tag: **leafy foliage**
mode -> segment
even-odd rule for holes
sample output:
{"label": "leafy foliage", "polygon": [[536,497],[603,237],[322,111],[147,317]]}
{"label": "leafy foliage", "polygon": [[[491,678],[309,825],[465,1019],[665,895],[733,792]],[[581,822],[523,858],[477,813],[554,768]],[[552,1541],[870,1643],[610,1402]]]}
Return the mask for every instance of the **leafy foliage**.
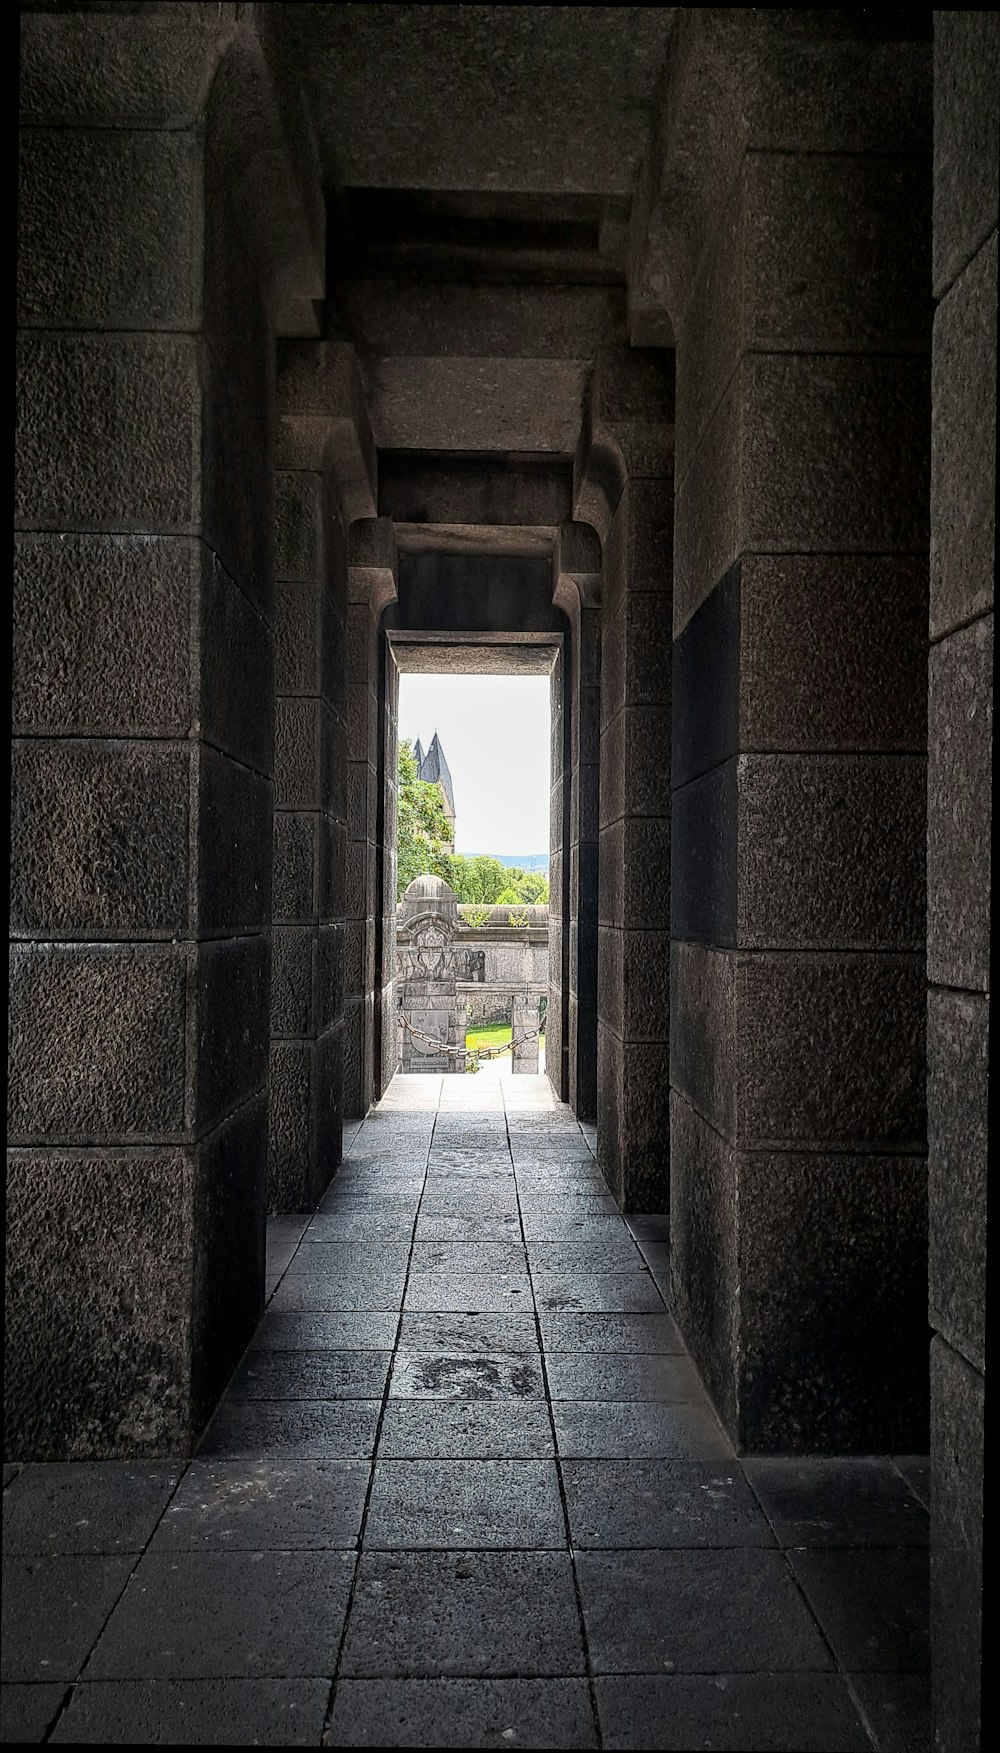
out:
{"label": "leafy foliage", "polygon": [[[397,900],[414,877],[426,874],[438,875],[450,884],[460,902],[480,908],[496,904],[549,905],[549,884],[543,873],[502,865],[497,858],[484,855],[469,857],[444,851],[453,833],[436,784],[419,780],[411,743],[405,739],[400,742],[398,765]],[[469,923],[487,923],[485,917]]]}

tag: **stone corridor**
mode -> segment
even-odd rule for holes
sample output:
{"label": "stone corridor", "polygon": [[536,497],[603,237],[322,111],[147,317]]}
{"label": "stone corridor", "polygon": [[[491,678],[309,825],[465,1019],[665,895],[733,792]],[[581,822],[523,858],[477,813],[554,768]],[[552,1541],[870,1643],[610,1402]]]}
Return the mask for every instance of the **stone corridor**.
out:
{"label": "stone corridor", "polygon": [[4,1469],[3,1740],[390,1746],[778,1749],[913,1753],[927,1746],[927,1465],[918,1458],[739,1462],[721,1431],[661,1298],[668,1249],[663,1218],[620,1218],[595,1165],[593,1129],[579,1125],[543,1077],[395,1077],[379,1107],[345,1136],[345,1159],[316,1215],[271,1220],[267,1312],[192,1462],[88,1462]]}

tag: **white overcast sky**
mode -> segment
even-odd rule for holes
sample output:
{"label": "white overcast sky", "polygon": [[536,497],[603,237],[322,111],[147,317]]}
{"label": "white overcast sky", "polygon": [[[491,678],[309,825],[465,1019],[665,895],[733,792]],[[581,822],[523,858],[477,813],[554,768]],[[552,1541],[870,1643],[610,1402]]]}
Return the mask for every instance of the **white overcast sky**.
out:
{"label": "white overcast sky", "polygon": [[456,852],[466,853],[549,854],[550,730],[550,677],[446,676],[404,674],[400,677],[399,736],[413,743],[419,738],[426,752],[436,729],[451,772],[456,806]]}

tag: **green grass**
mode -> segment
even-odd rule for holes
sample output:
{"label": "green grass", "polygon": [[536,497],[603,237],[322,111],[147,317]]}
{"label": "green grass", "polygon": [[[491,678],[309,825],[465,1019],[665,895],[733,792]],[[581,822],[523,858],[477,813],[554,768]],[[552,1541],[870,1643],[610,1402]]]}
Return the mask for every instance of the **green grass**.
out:
{"label": "green grass", "polygon": [[[466,1046],[470,1050],[496,1046],[510,1042],[512,1033],[511,1025],[498,1024],[489,1025],[466,1033]],[[539,1038],[542,1046],[544,1046],[544,1033]]]}

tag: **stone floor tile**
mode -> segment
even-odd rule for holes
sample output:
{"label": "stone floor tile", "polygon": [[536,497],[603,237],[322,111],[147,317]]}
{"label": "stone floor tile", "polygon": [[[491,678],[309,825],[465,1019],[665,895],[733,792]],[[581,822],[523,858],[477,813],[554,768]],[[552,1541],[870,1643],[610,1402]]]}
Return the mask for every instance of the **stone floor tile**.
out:
{"label": "stone floor tile", "polygon": [[540,1310],[594,1312],[662,1312],[664,1303],[649,1273],[562,1273],[533,1272],[533,1282],[536,1305]]}
{"label": "stone floor tile", "polygon": [[668,1354],[620,1354],[585,1352],[576,1353],[555,1351],[547,1356],[547,1375],[552,1400],[601,1401],[651,1401],[704,1403],[704,1392],[694,1366],[688,1357]]}
{"label": "stone floor tile", "polygon": [[469,1273],[428,1270],[410,1275],[407,1285],[404,1307],[407,1311],[454,1312],[458,1311],[477,1312],[532,1309],[531,1282],[526,1274]]}
{"label": "stone floor tile", "polygon": [[669,1213],[650,1214],[638,1213],[626,1213],[623,1220],[634,1237],[638,1240],[668,1243],[670,1238],[670,1224]]}
{"label": "stone floor tile", "polygon": [[584,1673],[583,1647],[569,1555],[564,1553],[481,1552],[477,1553],[410,1552],[362,1554],[340,1672],[344,1676],[474,1677],[479,1675],[570,1676]]}
{"label": "stone floor tile", "polygon": [[371,1470],[371,1460],[289,1459],[250,1456],[225,1459],[196,1458],[190,1465],[153,1538],[151,1551],[176,1551],[210,1549],[237,1551],[295,1550],[346,1550],[356,1546]]}
{"label": "stone floor tile", "polygon": [[313,1273],[296,1275],[286,1274],[277,1288],[271,1303],[271,1312],[356,1312],[360,1310],[379,1312],[399,1310],[405,1282],[405,1268],[402,1264],[395,1268],[343,1275]]}
{"label": "stone floor tile", "polygon": [[669,1750],[673,1753],[687,1753],[693,1748],[711,1748],[723,1753],[868,1753],[869,1742],[845,1684],[838,1674],[687,1674],[598,1678],[595,1686],[605,1749]]}
{"label": "stone floor tile", "polygon": [[511,1181],[510,1190],[492,1180],[486,1181],[468,1180],[461,1185],[454,1183],[433,1185],[426,1188],[420,1209],[421,1219],[426,1215],[466,1217],[486,1216],[518,1222],[519,1216],[517,1196]]}
{"label": "stone floor tile", "polygon": [[491,1273],[523,1275],[527,1272],[525,1249],[518,1238],[496,1242],[475,1241],[415,1241],[410,1266],[411,1273],[431,1271],[480,1274]]}
{"label": "stone floor tile", "polygon": [[428,1161],[427,1178],[429,1183],[450,1181],[465,1178],[509,1180],[513,1178],[513,1168],[509,1155],[500,1156],[492,1153],[482,1155],[473,1149],[465,1152],[432,1151]]}
{"label": "stone floor tile", "polygon": [[398,1325],[398,1313],[394,1311],[282,1312],[267,1311],[251,1342],[251,1350],[386,1350],[393,1346]]}
{"label": "stone floor tile", "polygon": [[388,1350],[329,1351],[260,1349],[248,1352],[227,1389],[227,1400],[308,1400],[379,1399],[384,1391],[391,1355]]}
{"label": "stone floor tile", "polygon": [[748,1458],[745,1463],[747,1476],[774,1528],[781,1545],[793,1547],[837,1547],[858,1545],[880,1547],[927,1545],[928,1537],[928,1514],[888,1459],[851,1457],[831,1459]]}
{"label": "stone floor tile", "polygon": [[525,1351],[538,1355],[538,1341],[534,1313],[527,1308],[522,1312],[507,1311],[455,1312],[407,1312],[403,1314],[399,1340],[400,1348],[406,1352],[461,1352],[480,1353]]}
{"label": "stone floor tile", "polygon": [[57,1716],[69,1691],[64,1684],[43,1683],[29,1684],[12,1683],[0,1685],[0,1744],[21,1744],[42,1742]]}
{"label": "stone floor tile", "polygon": [[354,1280],[372,1277],[396,1280],[405,1273],[410,1251],[410,1239],[399,1238],[395,1241],[379,1245],[318,1241],[308,1235],[300,1245],[288,1270],[290,1276],[321,1275],[339,1279]]}
{"label": "stone floor tile", "polygon": [[591,1179],[580,1182],[566,1182],[556,1191],[540,1185],[531,1186],[519,1181],[518,1190],[522,1212],[541,1213],[553,1206],[559,1209],[568,1204],[572,1206],[580,1218],[607,1216],[621,1220],[615,1200],[609,1193],[599,1191]]}
{"label": "stone floor tile", "polygon": [[921,1550],[857,1550],[789,1552],[788,1559],[844,1671],[926,1672],[929,1660],[928,1554]]}
{"label": "stone floor tile", "polygon": [[642,1240],[641,1245],[641,1252],[649,1269],[660,1285],[664,1287],[669,1284],[670,1256],[669,1244],[661,1241]]}
{"label": "stone floor tile", "polygon": [[661,1309],[660,1313],[585,1313],[539,1309],[538,1316],[545,1352],[558,1351],[612,1353],[664,1353],[686,1356],[680,1335],[671,1316]]}
{"label": "stone floor tile", "polygon": [[472,1458],[543,1458],[555,1454],[549,1415],[545,1404],[531,1401],[489,1403],[461,1400],[410,1400],[389,1398],[380,1437],[379,1456],[399,1458],[467,1457]]}
{"label": "stone floor tile", "polygon": [[708,1460],[732,1461],[733,1451],[712,1413],[705,1405],[656,1402],[589,1402],[553,1401],[552,1410],[560,1456],[616,1459],[702,1457]]}
{"label": "stone floor tile", "polygon": [[929,1510],[930,1504],[930,1456],[894,1456],[891,1461],[923,1505]]}
{"label": "stone floor tile", "polygon": [[328,1679],[220,1679],[202,1680],[155,1680],[94,1682],[78,1685],[52,1739],[57,1742],[125,1744],[319,1746],[330,1690]]}
{"label": "stone floor tile", "polygon": [[516,1352],[474,1355],[464,1352],[417,1353],[400,1350],[396,1354],[390,1388],[390,1395],[397,1398],[462,1399],[480,1401],[545,1400],[545,1388],[539,1359]]}
{"label": "stone floor tile", "polygon": [[7,1558],[2,1569],[2,1643],[0,1647],[0,1676],[5,1681],[69,1681],[76,1677],[136,1563],[134,1555],[73,1555],[38,1558]]}
{"label": "stone floor tile", "polygon": [[298,1246],[298,1242],[278,1242],[272,1243],[269,1238],[266,1250],[266,1276],[280,1276],[289,1266],[294,1256]]}
{"label": "stone floor tile", "polygon": [[252,1402],[224,1401],[210,1423],[198,1448],[201,1454],[300,1456],[314,1458],[364,1458],[371,1455],[381,1404],[381,1400],[341,1402]]}
{"label": "stone floor tile", "polygon": [[593,1672],[662,1674],[666,1671],[709,1673],[823,1671],[833,1667],[829,1653],[780,1553],[760,1549],[578,1552],[576,1564]]}
{"label": "stone floor tile", "polygon": [[578,1272],[588,1274],[639,1272],[645,1270],[643,1257],[623,1226],[616,1225],[613,1233],[606,1238],[592,1241],[572,1239],[552,1240],[530,1240],[527,1245],[528,1257],[533,1271],[569,1276]]}
{"label": "stone floor tile", "polygon": [[597,1741],[588,1685],[583,1679],[407,1680],[342,1680],[338,1686],[326,1744],[336,1747],[512,1748],[595,1749]]}
{"label": "stone floor tile", "polygon": [[926,1674],[859,1673],[850,1675],[849,1681],[871,1730],[879,1753],[930,1753],[932,1741],[930,1676]]}
{"label": "stone floor tile", "polygon": [[601,1208],[596,1212],[580,1209],[580,1200],[568,1200],[561,1202],[555,1201],[542,1204],[525,1204],[522,1208],[523,1231],[528,1245],[545,1241],[616,1245],[627,1232],[620,1217]]}
{"label": "stone floor tile", "polygon": [[422,1209],[417,1221],[415,1240],[418,1245],[427,1242],[513,1242],[520,1246],[521,1238],[520,1221],[516,1215],[496,1217],[480,1213],[454,1215]]}
{"label": "stone floor tile", "polygon": [[332,1675],[356,1562],[354,1554],[335,1552],[149,1552],[141,1561],[91,1657],[84,1676],[88,1680],[134,1679],[287,1678]]}
{"label": "stone floor tile", "polygon": [[415,1204],[414,1210],[399,1208],[373,1215],[365,1201],[356,1208],[345,1205],[318,1212],[312,1222],[308,1233],[310,1242],[321,1243],[363,1243],[376,1232],[383,1241],[408,1242],[413,1232]]}
{"label": "stone floor tile", "polygon": [[183,1470],[182,1462],[133,1462],[97,1461],[78,1463],[33,1463],[25,1466],[3,1499],[3,1545],[5,1554],[138,1553],[143,1550]]}
{"label": "stone floor tile", "polygon": [[380,1460],[376,1462],[365,1532],[365,1549],[565,1549],[567,1540],[555,1461],[534,1459],[499,1460]]}
{"label": "stone floor tile", "polygon": [[774,1547],[774,1536],[738,1465],[706,1467],[705,1461],[565,1459],[561,1468],[574,1546],[593,1549]]}

